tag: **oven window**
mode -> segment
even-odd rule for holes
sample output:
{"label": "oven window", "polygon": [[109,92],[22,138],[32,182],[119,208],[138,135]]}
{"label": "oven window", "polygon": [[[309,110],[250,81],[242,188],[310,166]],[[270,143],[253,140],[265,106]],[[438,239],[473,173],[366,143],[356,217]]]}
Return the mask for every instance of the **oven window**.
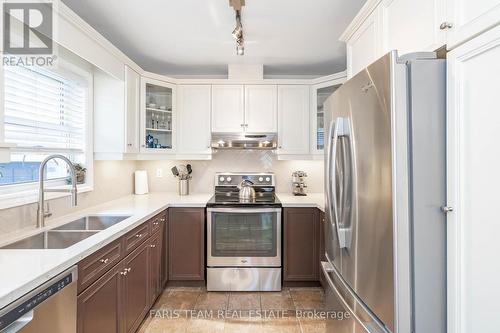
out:
{"label": "oven window", "polygon": [[244,213],[212,212],[212,231],[212,247],[211,252],[213,257],[275,257],[277,253],[277,213],[273,212],[265,213]]}

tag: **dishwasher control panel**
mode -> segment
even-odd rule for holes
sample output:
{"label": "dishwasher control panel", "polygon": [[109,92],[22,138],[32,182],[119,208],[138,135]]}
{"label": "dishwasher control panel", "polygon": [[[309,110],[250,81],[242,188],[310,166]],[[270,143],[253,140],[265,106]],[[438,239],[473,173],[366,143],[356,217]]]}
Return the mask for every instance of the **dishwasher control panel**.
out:
{"label": "dishwasher control panel", "polygon": [[[63,289],[76,280],[76,271],[70,271],[56,277],[22,297],[16,301],[10,304],[0,311],[0,333],[6,328],[13,324],[22,317],[28,314],[43,302],[48,299],[54,296]],[[29,320],[25,320],[25,322],[29,322]]]}

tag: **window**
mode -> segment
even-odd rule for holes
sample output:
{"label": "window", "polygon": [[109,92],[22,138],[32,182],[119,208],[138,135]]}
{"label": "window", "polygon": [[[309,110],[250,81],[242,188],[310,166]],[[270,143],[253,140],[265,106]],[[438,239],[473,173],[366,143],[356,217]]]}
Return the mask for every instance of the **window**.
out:
{"label": "window", "polygon": [[[64,155],[74,163],[86,164],[86,131],[89,87],[87,79],[69,72],[52,71],[44,68],[13,66],[4,66],[5,101],[4,99],[4,117],[5,142],[17,144],[11,156],[11,163],[0,164],[0,186],[34,182],[39,180],[38,171],[40,163],[45,157],[56,153]],[[63,179],[67,177],[67,167],[65,163],[54,160],[47,165],[44,178],[49,179]]]}

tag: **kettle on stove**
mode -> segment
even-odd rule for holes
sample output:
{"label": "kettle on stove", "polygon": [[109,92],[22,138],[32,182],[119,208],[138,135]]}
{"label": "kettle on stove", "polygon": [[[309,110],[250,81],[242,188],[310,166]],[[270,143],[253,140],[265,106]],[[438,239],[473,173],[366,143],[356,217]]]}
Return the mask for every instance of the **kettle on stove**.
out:
{"label": "kettle on stove", "polygon": [[254,183],[249,180],[244,180],[238,185],[239,193],[239,198],[242,200],[254,200],[256,196],[255,190],[253,187]]}

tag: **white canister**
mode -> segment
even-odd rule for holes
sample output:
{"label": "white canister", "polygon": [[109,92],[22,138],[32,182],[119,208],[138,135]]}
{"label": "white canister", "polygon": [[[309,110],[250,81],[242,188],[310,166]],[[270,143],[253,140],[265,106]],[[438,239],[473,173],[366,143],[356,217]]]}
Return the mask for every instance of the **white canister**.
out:
{"label": "white canister", "polygon": [[149,192],[148,185],[148,178],[147,171],[145,170],[138,170],[134,172],[135,178],[135,194],[138,195],[146,194]]}

